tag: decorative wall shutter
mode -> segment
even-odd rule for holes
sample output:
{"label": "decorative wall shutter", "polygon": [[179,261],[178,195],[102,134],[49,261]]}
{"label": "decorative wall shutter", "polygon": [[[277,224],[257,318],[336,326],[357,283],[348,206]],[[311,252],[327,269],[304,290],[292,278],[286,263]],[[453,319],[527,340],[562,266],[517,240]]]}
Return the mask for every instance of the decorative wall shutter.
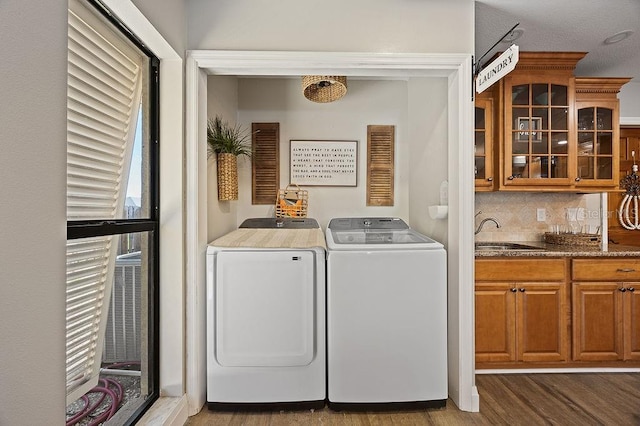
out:
{"label": "decorative wall shutter", "polygon": [[252,123],[252,146],[253,150],[252,159],[252,204],[273,204],[276,199],[279,187],[279,146],[280,142],[279,137],[279,123]]}
{"label": "decorative wall shutter", "polygon": [[367,132],[367,206],[394,206],[394,140],[395,126],[391,125],[367,125]]}
{"label": "decorative wall shutter", "polygon": [[[76,0],[69,2],[68,25],[67,176],[67,220],[116,219],[124,217],[124,204],[137,117],[141,98],[143,59],[140,53],[112,31],[104,22]],[[67,241],[66,331],[66,367],[67,403],[72,402],[95,386],[98,381],[104,335],[118,243],[118,236],[106,236]]]}

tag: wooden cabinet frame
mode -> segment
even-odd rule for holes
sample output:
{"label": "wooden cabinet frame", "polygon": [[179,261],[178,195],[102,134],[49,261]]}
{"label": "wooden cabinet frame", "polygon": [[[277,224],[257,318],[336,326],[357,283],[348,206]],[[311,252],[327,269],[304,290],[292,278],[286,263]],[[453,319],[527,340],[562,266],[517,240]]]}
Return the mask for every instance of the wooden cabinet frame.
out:
{"label": "wooden cabinet frame", "polygon": [[589,361],[640,360],[640,282],[573,282],[573,359],[579,361]]}
{"label": "wooden cabinet frame", "polygon": [[640,366],[640,259],[631,257],[583,258],[476,258],[476,364],[476,368],[636,367]]}
{"label": "wooden cabinet frame", "polygon": [[[579,189],[586,189],[596,188],[613,189],[618,187],[620,178],[620,148],[619,143],[620,133],[619,102],[617,95],[623,85],[631,80],[628,78],[590,78],[576,77],[575,81],[576,101],[576,122],[577,138],[581,132],[578,118],[580,110],[593,108],[595,110],[602,109],[611,111],[612,122],[610,128],[607,124],[598,127],[598,122],[594,123],[593,131],[596,136],[600,130],[606,133],[611,132],[611,154],[594,153],[601,158],[611,157],[612,163],[611,178],[603,179],[596,176],[592,179],[586,179],[580,175],[579,164],[576,164],[575,180],[575,187]],[[575,158],[580,159],[579,152]],[[576,147],[579,142],[576,138]]]}
{"label": "wooden cabinet frame", "polygon": [[601,259],[596,262],[585,259],[576,259],[572,261],[572,279],[573,359],[577,361],[640,361],[640,259],[632,258]]}
{"label": "wooden cabinet frame", "polygon": [[614,282],[574,282],[572,286],[573,346],[573,359],[577,361],[614,361],[623,359],[623,322],[622,295],[619,284]]}
{"label": "wooden cabinet frame", "polygon": [[[574,79],[569,76],[552,76],[545,74],[526,74],[522,75],[507,76],[504,81],[505,89],[504,117],[502,158],[503,172],[501,179],[501,189],[542,189],[546,190],[571,186],[573,177],[571,171],[575,169],[576,147],[575,141],[576,135],[573,123],[575,123],[575,100]],[[566,103],[557,106],[550,103],[537,105],[531,100],[527,104],[519,105],[513,105],[511,97],[512,88],[524,86],[534,87],[548,85],[549,92],[554,87],[566,87]],[[529,110],[531,120],[539,119],[542,124],[536,135],[545,135],[539,140],[533,137],[534,129],[517,132],[513,110]],[[551,135],[560,134],[567,135],[566,153],[554,155],[551,150]],[[562,158],[566,161],[565,176],[555,177],[550,176],[550,163],[555,158]],[[551,129],[551,114],[557,110],[566,112],[566,128]],[[517,153],[514,145],[521,142],[514,140],[514,136],[522,133],[532,137],[525,137],[524,142],[529,144],[530,149],[523,153]],[[513,168],[513,164],[517,157],[523,157],[528,167],[524,176]],[[535,149],[544,146],[545,143],[547,148],[535,154]],[[534,158],[539,158],[546,161],[535,165]],[[539,177],[545,175],[549,177]]]}
{"label": "wooden cabinet frame", "polygon": [[[497,157],[497,163],[493,170],[491,183],[476,179],[476,191],[498,190],[505,191],[545,191],[549,192],[574,191],[591,192],[613,190],[618,187],[620,173],[617,141],[619,133],[619,103],[617,95],[621,87],[631,79],[625,78],[590,78],[574,77],[575,65],[587,54],[583,52],[520,52],[520,58],[516,68],[489,91],[478,96],[476,105],[485,105],[487,97],[493,99],[493,147]],[[512,87],[523,85],[540,85],[549,84],[549,94],[553,86],[565,86],[567,90],[566,104],[561,102],[554,104],[552,99],[547,99],[546,104],[535,102],[532,94],[526,105],[515,104],[515,108],[531,110],[530,120],[521,122],[526,126],[523,132],[527,137],[529,128],[543,122],[542,135],[559,138],[566,131],[567,138],[566,151],[557,147],[552,153],[552,141],[531,139],[527,150],[523,155],[520,148],[514,151],[514,134],[519,134],[514,116]],[[612,153],[596,153],[588,159],[586,155],[579,156],[578,145],[578,112],[579,108],[602,108],[612,110]],[[611,158],[611,175],[606,177],[585,177],[580,168],[590,160],[596,168],[599,162],[608,166],[608,158]],[[552,113],[559,110],[566,107],[567,123],[566,129],[551,128]],[[539,146],[536,153],[534,143],[548,143],[546,151]],[[527,164],[526,172],[516,168],[515,164]],[[534,112],[542,113],[546,108],[548,117],[538,117]]]}
{"label": "wooden cabinet frame", "polygon": [[569,349],[569,325],[568,294],[566,282],[566,259],[520,259],[476,259],[476,361],[479,365],[483,363],[548,362],[563,362],[568,359]]}
{"label": "wooden cabinet frame", "polygon": [[[493,191],[496,185],[496,180],[495,176],[497,171],[494,167],[495,157],[494,158],[495,132],[494,128],[495,114],[494,100],[490,97],[489,92],[484,92],[475,99],[475,106],[476,114],[483,113],[483,123],[475,122],[475,135],[474,148],[476,171],[475,185],[476,191]],[[478,147],[476,143],[480,137],[484,137],[484,148],[483,152],[479,152]],[[479,174],[480,170],[477,167],[480,162],[484,167],[484,173]]]}

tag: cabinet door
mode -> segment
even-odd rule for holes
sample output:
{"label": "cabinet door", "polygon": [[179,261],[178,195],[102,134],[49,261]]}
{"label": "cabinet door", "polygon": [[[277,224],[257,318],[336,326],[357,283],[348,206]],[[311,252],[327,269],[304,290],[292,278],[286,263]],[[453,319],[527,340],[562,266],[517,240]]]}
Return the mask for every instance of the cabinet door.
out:
{"label": "cabinet door", "polygon": [[[640,128],[622,128],[620,131],[620,139],[619,150],[620,157],[619,174],[621,178],[630,173],[633,163],[632,153],[635,153],[636,163],[640,158]],[[637,246],[640,246],[640,233],[633,230],[626,230],[620,223],[617,214],[613,214],[608,216],[609,239],[621,244]],[[608,192],[608,211],[615,212],[620,206],[625,194],[624,192]]]}
{"label": "cabinet door", "polygon": [[517,289],[514,284],[504,283],[476,283],[475,298],[475,330],[476,362],[503,362],[516,360],[515,341],[515,302]]}
{"label": "cabinet door", "polygon": [[568,317],[566,289],[562,282],[556,283],[517,283],[518,289],[516,309],[517,317],[516,331],[517,337],[517,359],[524,361],[555,362],[567,360],[568,348]]}
{"label": "cabinet door", "polygon": [[565,77],[559,77],[527,75],[518,77],[507,77],[505,85],[504,172],[503,185],[507,187],[535,186],[571,186],[572,163],[575,155],[575,134],[570,123],[574,123],[574,94],[573,81]]}
{"label": "cabinet door", "polygon": [[573,359],[579,361],[596,361],[619,360],[623,358],[623,293],[621,284],[610,282],[580,282],[572,284],[573,332]]}
{"label": "cabinet door", "polygon": [[618,185],[619,168],[618,113],[617,102],[609,102],[603,101],[598,103],[590,102],[576,102],[577,116],[577,157],[575,175],[575,187],[614,187]]}
{"label": "cabinet door", "polygon": [[640,282],[624,283],[626,290],[624,297],[624,358],[628,360],[640,360]]}
{"label": "cabinet door", "polygon": [[474,142],[475,164],[475,186],[477,191],[489,191],[493,189],[494,183],[493,156],[493,100],[477,98],[475,102],[475,133]]}

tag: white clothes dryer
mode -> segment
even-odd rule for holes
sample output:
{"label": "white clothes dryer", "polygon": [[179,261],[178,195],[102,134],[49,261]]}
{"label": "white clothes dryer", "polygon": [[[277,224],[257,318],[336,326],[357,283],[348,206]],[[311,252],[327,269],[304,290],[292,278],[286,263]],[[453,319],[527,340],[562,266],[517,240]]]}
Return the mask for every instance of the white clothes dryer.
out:
{"label": "white clothes dryer", "polygon": [[324,234],[314,219],[289,219],[259,218],[247,220],[239,229],[213,241],[207,248],[207,310],[207,401],[210,409],[319,408],[324,406],[326,397],[325,294],[325,245]]}
{"label": "white clothes dryer", "polygon": [[335,218],[330,221],[326,231],[327,249],[327,300],[328,404],[331,409],[391,409],[425,407],[444,407],[448,396],[447,377],[447,299],[446,254],[443,245],[411,229],[400,218]]}

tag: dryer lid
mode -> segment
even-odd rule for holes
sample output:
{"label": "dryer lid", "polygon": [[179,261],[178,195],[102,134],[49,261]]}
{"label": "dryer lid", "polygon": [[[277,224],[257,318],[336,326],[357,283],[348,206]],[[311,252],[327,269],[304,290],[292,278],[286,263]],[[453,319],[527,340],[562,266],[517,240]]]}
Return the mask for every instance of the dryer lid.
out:
{"label": "dryer lid", "polygon": [[284,218],[266,217],[264,218],[250,218],[243,221],[239,228],[254,228],[261,229],[259,228],[270,229],[315,229],[320,227],[316,219],[310,218]]}

